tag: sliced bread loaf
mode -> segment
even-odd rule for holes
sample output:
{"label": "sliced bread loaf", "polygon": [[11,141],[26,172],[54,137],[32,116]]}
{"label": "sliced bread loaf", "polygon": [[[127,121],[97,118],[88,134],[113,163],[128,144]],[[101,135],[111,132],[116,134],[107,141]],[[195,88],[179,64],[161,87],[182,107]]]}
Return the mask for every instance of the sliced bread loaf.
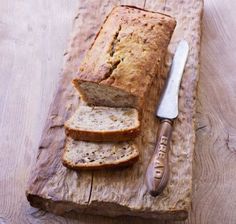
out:
{"label": "sliced bread loaf", "polygon": [[72,117],[65,123],[65,130],[67,135],[76,140],[96,142],[106,141],[110,142],[119,141],[125,141],[130,140],[134,138],[139,134],[140,130],[140,123],[137,109],[129,108],[121,108],[99,107],[91,107],[83,105],[79,107]]}
{"label": "sliced bread loaf", "polygon": [[139,153],[137,148],[135,144],[130,142],[110,143],[97,143],[73,140],[73,139],[68,137],[66,143],[62,160],[63,165],[69,168],[78,170],[83,169],[96,169],[109,167],[110,168],[118,167],[123,166],[127,166],[133,163],[138,160]]}
{"label": "sliced bread loaf", "polygon": [[161,70],[167,50],[168,45],[175,27],[176,23],[175,19],[170,16],[141,9],[131,6],[117,6],[111,12],[106,19],[92,45],[89,49],[83,61],[80,66],[77,77],[73,81],[74,86],[78,89],[84,99],[88,104],[98,106],[125,107],[135,107],[141,111],[151,84],[156,76],[161,78]]}

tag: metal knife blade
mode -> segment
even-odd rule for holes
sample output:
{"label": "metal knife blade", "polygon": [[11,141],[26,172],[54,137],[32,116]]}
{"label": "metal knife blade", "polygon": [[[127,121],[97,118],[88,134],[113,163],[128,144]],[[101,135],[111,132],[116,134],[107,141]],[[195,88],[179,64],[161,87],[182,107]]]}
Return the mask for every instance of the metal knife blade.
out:
{"label": "metal knife blade", "polygon": [[178,45],[174,56],[170,70],[168,75],[168,79],[167,84],[162,95],[160,102],[158,106],[156,115],[160,118],[164,118],[173,119],[177,117],[178,115],[178,97],[179,89],[184,69],[188,54],[189,50],[189,48],[188,43],[184,40],[182,40]]}

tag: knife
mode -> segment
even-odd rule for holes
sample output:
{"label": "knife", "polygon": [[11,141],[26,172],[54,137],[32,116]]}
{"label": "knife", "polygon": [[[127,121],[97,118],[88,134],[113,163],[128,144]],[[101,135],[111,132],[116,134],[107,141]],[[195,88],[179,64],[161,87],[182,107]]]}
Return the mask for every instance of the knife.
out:
{"label": "knife", "polygon": [[157,108],[156,116],[160,119],[160,125],[157,136],[157,141],[154,153],[149,163],[146,173],[146,183],[148,191],[152,196],[156,196],[162,192],[168,182],[169,174],[169,170],[168,153],[170,146],[170,142],[174,119],[178,116],[178,96],[180,84],[188,54],[189,48],[188,44],[185,40],[179,41],[172,63],[168,76],[167,82],[161,97],[160,102]]}

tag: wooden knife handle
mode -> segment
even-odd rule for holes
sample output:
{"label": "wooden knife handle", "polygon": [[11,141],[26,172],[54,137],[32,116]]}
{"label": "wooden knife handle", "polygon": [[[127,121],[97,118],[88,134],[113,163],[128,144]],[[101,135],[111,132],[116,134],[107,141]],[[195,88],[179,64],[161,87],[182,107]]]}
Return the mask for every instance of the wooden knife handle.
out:
{"label": "wooden knife handle", "polygon": [[172,131],[172,127],[173,121],[168,119],[162,119],[161,122],[158,132],[157,139],[157,141],[154,153],[149,163],[146,173],[146,184],[149,192],[152,196],[156,196],[161,193],[167,184],[169,176],[169,168],[168,153],[170,145],[170,140]]}

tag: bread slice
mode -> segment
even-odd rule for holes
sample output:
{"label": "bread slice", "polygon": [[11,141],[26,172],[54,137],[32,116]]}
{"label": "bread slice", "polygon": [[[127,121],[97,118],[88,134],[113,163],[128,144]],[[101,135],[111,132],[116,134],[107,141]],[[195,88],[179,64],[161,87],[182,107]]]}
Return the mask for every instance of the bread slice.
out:
{"label": "bread slice", "polygon": [[135,108],[123,108],[97,107],[93,107],[82,105],[77,110],[71,118],[65,123],[65,127],[66,135],[76,140],[88,141],[95,142],[101,142],[105,141],[109,142],[126,141],[133,139],[139,134],[140,130],[140,124],[138,112]]}
{"label": "bread slice", "polygon": [[107,168],[112,168],[131,165],[138,160],[139,153],[137,148],[135,144],[131,142],[107,143],[99,143],[80,141],[72,140],[74,139],[67,137],[66,143],[62,159],[63,165],[69,168],[78,170],[82,169],[86,169],[88,170],[104,168],[109,167]]}

